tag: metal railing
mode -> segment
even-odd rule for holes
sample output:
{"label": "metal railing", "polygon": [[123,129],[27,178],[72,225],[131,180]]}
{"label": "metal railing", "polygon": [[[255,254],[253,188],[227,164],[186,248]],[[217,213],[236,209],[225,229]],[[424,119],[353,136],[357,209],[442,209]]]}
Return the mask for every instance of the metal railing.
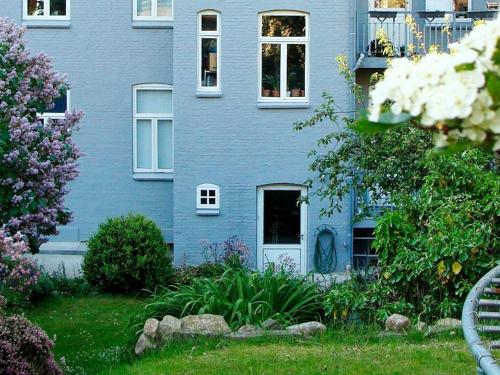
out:
{"label": "metal railing", "polygon": [[[478,374],[495,375],[500,375],[500,367],[491,351],[500,349],[500,341],[495,341],[495,336],[500,337],[500,300],[500,266],[497,266],[480,280],[473,288],[467,297],[464,306],[462,314],[462,323],[464,336],[471,352],[476,360]],[[486,340],[481,339],[480,333],[488,335]]]}
{"label": "metal railing", "polygon": [[[410,56],[428,51],[431,46],[438,46],[441,51],[448,51],[449,44],[458,41],[472,29],[474,20],[494,18],[498,11],[492,10],[465,12],[425,11],[420,12],[400,11],[390,11],[378,10],[365,13],[357,13],[357,50],[358,56],[362,54],[368,57],[388,57],[385,49],[387,45],[381,44],[377,38],[377,31],[383,30],[390,43],[394,57],[401,57]],[[412,31],[406,20],[410,15],[415,22],[419,36]]]}

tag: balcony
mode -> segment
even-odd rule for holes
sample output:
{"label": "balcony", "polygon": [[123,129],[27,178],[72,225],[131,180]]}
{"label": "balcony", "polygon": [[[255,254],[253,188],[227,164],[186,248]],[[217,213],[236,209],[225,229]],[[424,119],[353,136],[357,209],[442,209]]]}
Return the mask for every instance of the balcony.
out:
{"label": "balcony", "polygon": [[[447,52],[450,44],[459,40],[472,29],[474,21],[481,19],[493,19],[499,11],[490,9],[482,11],[455,12],[439,11],[423,11],[419,12],[384,10],[380,10],[363,13],[357,13],[357,57],[365,56],[361,64],[361,68],[373,68],[377,69],[386,67],[386,60],[389,55],[396,57],[410,57],[423,53],[437,47],[441,51]],[[380,42],[377,36],[382,32],[385,36],[387,43]],[[406,21],[410,16],[413,20],[413,24]]]}

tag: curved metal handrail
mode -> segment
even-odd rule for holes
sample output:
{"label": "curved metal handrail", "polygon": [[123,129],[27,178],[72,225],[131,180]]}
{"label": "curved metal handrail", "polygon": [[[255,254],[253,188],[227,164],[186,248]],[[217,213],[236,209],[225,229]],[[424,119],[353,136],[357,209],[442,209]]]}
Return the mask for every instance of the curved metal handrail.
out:
{"label": "curved metal handrail", "polygon": [[478,374],[495,375],[500,375],[500,367],[497,363],[493,355],[484,345],[478,333],[477,325],[479,317],[480,298],[485,294],[485,289],[491,286],[494,279],[500,277],[500,264],[484,276],[473,288],[465,301],[462,313],[462,324],[465,339],[478,365]]}

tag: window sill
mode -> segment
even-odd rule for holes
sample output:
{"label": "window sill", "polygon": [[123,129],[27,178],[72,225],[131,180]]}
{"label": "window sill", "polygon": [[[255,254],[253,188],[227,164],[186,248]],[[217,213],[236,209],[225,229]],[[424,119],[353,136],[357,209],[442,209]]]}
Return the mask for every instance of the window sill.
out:
{"label": "window sill", "polygon": [[24,20],[22,21],[22,25],[28,28],[61,28],[65,29],[70,28],[71,24],[69,20],[50,20],[44,19],[46,20]]}
{"label": "window sill", "polygon": [[220,215],[220,209],[197,209],[196,212],[198,216],[216,216]]}
{"label": "window sill", "polygon": [[199,98],[219,98],[223,96],[222,91],[206,91],[198,90],[197,92],[196,90],[195,96]]}
{"label": "window sill", "polygon": [[305,109],[310,108],[310,104],[309,101],[258,101],[257,106],[258,108],[265,109]]}
{"label": "window sill", "polygon": [[133,175],[133,179],[137,181],[172,181],[174,178],[174,173],[172,172],[134,172]]}
{"label": "window sill", "polygon": [[157,20],[135,20],[133,21],[132,22],[132,27],[136,29],[173,29],[173,21]]}

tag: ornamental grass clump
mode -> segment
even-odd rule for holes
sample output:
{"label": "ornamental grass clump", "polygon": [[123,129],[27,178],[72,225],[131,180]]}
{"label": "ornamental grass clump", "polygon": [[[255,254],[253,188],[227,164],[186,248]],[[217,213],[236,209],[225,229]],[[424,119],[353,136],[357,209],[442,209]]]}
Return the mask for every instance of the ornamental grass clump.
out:
{"label": "ornamental grass clump", "polygon": [[26,238],[32,252],[36,252],[45,236],[57,234],[57,227],[68,223],[71,219],[71,215],[64,206],[64,198],[67,192],[66,185],[77,177],[77,160],[81,155],[72,138],[82,115],[79,111],[67,112],[63,119],[43,121],[39,116],[54,107],[54,101],[67,93],[69,87],[64,76],[55,73],[48,57],[43,54],[32,56],[26,48],[23,38],[25,29],[17,26],[5,18],[0,18],[0,226],[4,226],[9,233],[14,234],[20,231]]}
{"label": "ornamental grass clump", "polygon": [[320,320],[322,315],[321,300],[321,294],[316,283],[302,277],[288,273],[282,270],[277,272],[271,266],[264,273],[254,272],[240,267],[238,268],[227,268],[223,275],[215,280],[207,278],[195,278],[191,285],[185,285],[169,289],[164,287],[153,293],[143,311],[134,321],[134,330],[138,333],[146,319],[154,317],[161,320],[163,316],[168,315],[183,317],[188,315],[209,314],[222,315],[231,328],[235,329],[246,324],[259,324],[269,318],[277,319],[285,324],[305,322],[313,320]]}

